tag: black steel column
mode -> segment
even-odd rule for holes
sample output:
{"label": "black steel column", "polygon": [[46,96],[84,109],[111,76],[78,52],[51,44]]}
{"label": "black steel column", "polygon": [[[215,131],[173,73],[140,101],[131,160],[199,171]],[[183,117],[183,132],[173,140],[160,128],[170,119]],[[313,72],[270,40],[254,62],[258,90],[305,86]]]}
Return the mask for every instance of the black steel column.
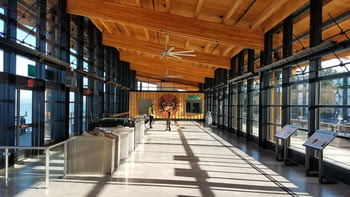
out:
{"label": "black steel column", "polygon": [[[309,138],[318,128],[319,118],[319,114],[317,105],[319,104],[319,83],[317,82],[318,76],[318,70],[321,64],[321,58],[312,58],[309,63],[309,101],[308,132]],[[310,46],[311,48],[318,45],[322,43],[322,1],[316,0],[311,0],[310,3]],[[314,159],[315,155],[314,151],[307,148],[306,151],[306,166],[309,166],[309,169],[306,169],[306,175],[309,175],[310,171],[317,169],[317,164]]]}
{"label": "black steel column", "polygon": [[[269,81],[268,76],[265,72],[261,72],[260,75],[260,86],[259,107],[259,146],[263,148],[266,148],[268,139],[267,140],[268,133],[269,131],[267,122],[268,118],[267,116],[268,114],[268,91]],[[272,46],[273,37],[271,32],[267,32],[265,35],[264,47],[264,51],[261,54],[261,67],[264,66],[268,65],[272,63]]]}
{"label": "black steel column", "polygon": [[[95,26],[96,40],[96,49],[97,53],[96,66],[96,71],[98,76],[100,77],[104,77],[104,71],[103,73],[104,67],[104,61],[103,57],[104,57],[103,53],[102,38],[102,34]],[[98,115],[98,119],[99,119],[103,117],[104,105],[104,95],[103,90],[104,92],[103,82],[99,82],[101,81],[97,82],[96,81],[97,91],[98,95],[95,95],[95,105],[98,105],[98,111],[94,112]]]}
{"label": "black steel column", "polygon": [[[79,75],[77,75],[77,86],[75,94],[75,100],[76,104],[74,106],[74,129],[75,133],[79,135],[83,134],[83,110],[84,106],[83,99],[83,90],[84,92],[83,83],[83,76]],[[83,70],[84,60],[84,17],[80,16],[75,16],[76,18],[77,33],[76,37],[77,47],[77,69],[79,70]],[[85,115],[88,115],[87,111]]]}
{"label": "black steel column", "polygon": [[[60,19],[58,25],[58,34],[59,40],[58,42],[59,46],[58,55],[59,59],[69,64],[70,62],[70,16],[67,12],[67,0],[63,0],[58,2],[58,18]],[[59,70],[59,82],[61,85],[61,89],[59,95],[59,101],[64,103],[58,103],[59,107],[58,112],[58,119],[63,124],[58,124],[57,128],[54,132],[54,139],[69,139],[69,109],[69,101],[67,104],[65,101],[70,100],[66,98],[66,95],[69,95],[69,88],[66,88],[65,83],[66,85],[66,70]]]}
{"label": "black steel column", "polygon": [[[33,103],[32,104],[32,120],[33,124],[32,133],[32,146],[44,146],[45,124],[45,117],[42,115],[45,114],[45,64],[40,63],[36,61],[36,80],[42,80],[44,85],[40,87],[36,86],[34,89],[32,96]],[[36,19],[38,30],[37,28],[38,35],[37,39],[36,46],[40,52],[45,53],[46,51],[46,14],[47,0],[38,0],[37,9],[39,14],[38,14]]]}
{"label": "black steel column", "polygon": [[[89,55],[88,60],[89,61],[88,66],[88,72],[93,75],[95,74],[94,69],[95,65],[95,41],[94,37],[95,31],[94,25],[89,19],[88,26],[88,51]],[[93,122],[94,122],[94,116],[93,118],[94,110],[93,100],[94,98],[94,80],[92,79],[88,79],[88,87],[89,93],[86,98],[87,100],[86,114],[87,116],[87,123],[89,124]]]}
{"label": "black steel column", "polygon": [[[253,124],[252,119],[253,119],[252,114],[252,105],[251,107],[253,100],[253,91],[252,87],[254,82],[254,79],[248,79],[247,82],[247,110],[246,131],[247,135],[246,136],[246,140],[250,142],[253,128]],[[254,73],[254,72],[255,50],[249,49],[248,50],[248,72],[250,72]]]}
{"label": "black steel column", "polygon": [[[1,108],[0,113],[0,127],[2,127],[0,141],[0,145],[11,146],[15,145],[15,99],[15,93],[16,89],[15,84],[16,83],[15,78],[10,76],[6,83],[0,83],[0,88],[1,92],[0,97]],[[7,0],[4,4],[5,6],[4,13],[6,17],[4,28],[5,37],[10,40],[15,41],[17,33],[17,0]],[[4,58],[3,60],[4,72],[14,75],[16,74],[16,54],[11,53],[4,51]],[[10,156],[10,163],[13,163],[13,153]]]}
{"label": "black steel column", "polygon": [[[106,65],[105,66],[106,78],[105,78],[107,82],[111,80],[111,76],[110,78],[111,72],[111,64],[110,47],[105,46],[104,48],[105,54],[105,61]],[[110,86],[112,85],[106,84],[105,101],[105,108],[104,106],[105,111],[104,112],[105,116],[109,116],[111,113],[110,109],[111,103],[111,91]]]}
{"label": "black steel column", "polygon": [[[243,84],[242,82],[239,82],[237,86],[238,97],[237,98],[237,137],[243,136],[242,135],[242,115],[241,106],[242,101],[241,97],[242,91],[241,91]],[[238,55],[238,76],[243,75],[244,73],[244,56],[245,50],[242,50]]]}
{"label": "black steel column", "polygon": [[[290,100],[290,88],[288,82],[289,84],[289,77],[291,74],[291,67],[287,67],[289,68],[284,68],[282,71],[282,117],[281,124],[282,122],[282,127],[286,125],[286,124],[290,124],[290,106],[289,108]],[[287,58],[293,54],[292,50],[292,46],[293,42],[292,43],[293,37],[293,18],[289,17],[283,21],[283,58]]]}

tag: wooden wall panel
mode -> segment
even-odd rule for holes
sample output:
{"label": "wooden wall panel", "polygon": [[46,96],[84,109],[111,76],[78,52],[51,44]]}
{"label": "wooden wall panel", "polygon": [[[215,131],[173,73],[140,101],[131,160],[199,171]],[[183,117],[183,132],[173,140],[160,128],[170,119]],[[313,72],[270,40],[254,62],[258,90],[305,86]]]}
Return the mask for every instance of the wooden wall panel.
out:
{"label": "wooden wall panel", "polygon": [[[172,119],[204,119],[204,93],[195,93],[167,92],[130,92],[129,101],[129,107],[130,117],[136,117],[138,114],[138,100],[141,99],[152,99],[153,105],[154,103],[155,117],[157,119],[165,119],[165,115],[162,114],[159,110],[159,103],[158,103],[161,96],[165,94],[171,94],[177,97],[179,101],[179,108],[175,114],[172,114]],[[189,99],[189,96],[199,96],[202,101],[202,113],[200,114],[187,114],[186,111],[186,100]]]}

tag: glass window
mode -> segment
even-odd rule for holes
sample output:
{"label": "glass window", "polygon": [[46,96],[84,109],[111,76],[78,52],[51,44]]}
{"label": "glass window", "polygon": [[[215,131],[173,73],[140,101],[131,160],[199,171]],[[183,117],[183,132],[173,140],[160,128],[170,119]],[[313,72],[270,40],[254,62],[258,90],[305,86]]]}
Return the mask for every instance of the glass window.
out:
{"label": "glass window", "polygon": [[74,92],[70,92],[69,97],[69,132],[70,134],[74,134],[74,118],[75,120],[74,113],[75,98],[75,94]]}
{"label": "glass window", "polygon": [[0,50],[0,72],[3,72],[4,71],[4,67],[3,62],[4,64],[3,55],[4,55],[2,50]]}
{"label": "glass window", "polygon": [[17,55],[16,56],[16,74],[18,75],[31,77],[35,77],[36,75],[35,70],[36,72],[35,66],[36,68],[36,62],[28,59],[24,57]]}
{"label": "glass window", "polygon": [[[0,21],[0,36],[4,37],[2,36],[5,36],[1,33],[4,33],[4,22],[1,18]],[[4,10],[1,6],[0,9],[0,14],[4,14]]]}
{"label": "glass window", "polygon": [[35,35],[36,31],[36,27],[37,21],[36,23],[37,15],[37,11],[36,0],[29,0],[24,3],[18,3],[17,5],[17,9],[20,10],[29,10],[24,12],[20,12],[17,16],[17,43],[21,44],[33,49],[36,49],[36,37]]}
{"label": "glass window", "polygon": [[186,100],[186,113],[202,113],[202,100]]}

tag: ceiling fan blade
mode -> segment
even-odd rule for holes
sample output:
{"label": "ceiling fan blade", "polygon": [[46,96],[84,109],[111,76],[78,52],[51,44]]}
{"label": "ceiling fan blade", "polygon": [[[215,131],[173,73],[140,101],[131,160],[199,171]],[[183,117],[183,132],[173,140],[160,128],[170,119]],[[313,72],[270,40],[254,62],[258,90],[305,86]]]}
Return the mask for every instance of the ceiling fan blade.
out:
{"label": "ceiling fan blade", "polygon": [[[194,54],[176,54],[174,55],[181,56],[189,56],[196,57],[196,55]],[[169,53],[169,55],[170,55],[170,54]]]}
{"label": "ceiling fan blade", "polygon": [[185,51],[171,52],[172,53],[177,54],[186,53],[190,53],[195,52],[195,50],[191,50],[189,51]]}
{"label": "ceiling fan blade", "polygon": [[166,52],[169,53],[176,48],[175,47],[175,46],[172,47]]}
{"label": "ceiling fan blade", "polygon": [[164,53],[160,58],[161,59],[163,59],[165,55]]}
{"label": "ceiling fan blade", "polygon": [[169,56],[179,59],[183,59],[182,58],[175,55],[169,54]]}

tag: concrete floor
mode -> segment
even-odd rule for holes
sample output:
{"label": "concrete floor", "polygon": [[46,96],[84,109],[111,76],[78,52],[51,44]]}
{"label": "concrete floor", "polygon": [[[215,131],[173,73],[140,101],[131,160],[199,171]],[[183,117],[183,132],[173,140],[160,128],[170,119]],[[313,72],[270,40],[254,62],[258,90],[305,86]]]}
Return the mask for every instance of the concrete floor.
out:
{"label": "concrete floor", "polygon": [[[247,143],[242,139],[237,139],[224,132],[201,126],[197,123],[192,121],[182,121],[172,122],[172,131],[165,132],[165,121],[156,121],[152,129],[148,130],[143,143],[138,146],[129,159],[123,162],[111,176],[81,176],[61,178],[53,177],[50,182],[50,189],[36,189],[44,186],[42,176],[44,172],[43,168],[36,166],[34,170],[29,170],[25,167],[13,169],[11,174],[10,189],[0,188],[0,196],[63,196],[68,197],[87,196],[91,197],[96,196],[167,196],[182,197],[205,196],[211,197],[240,196],[349,196],[350,187],[340,183],[331,185],[319,185],[316,177],[312,178],[305,178],[303,166],[286,167],[274,160],[274,153],[264,150],[260,150],[255,144]],[[32,173],[38,178],[28,178],[27,175]],[[60,172],[61,165],[57,165],[55,171]],[[32,159],[36,165],[41,163]],[[53,163],[60,163],[60,161],[53,161]]]}

